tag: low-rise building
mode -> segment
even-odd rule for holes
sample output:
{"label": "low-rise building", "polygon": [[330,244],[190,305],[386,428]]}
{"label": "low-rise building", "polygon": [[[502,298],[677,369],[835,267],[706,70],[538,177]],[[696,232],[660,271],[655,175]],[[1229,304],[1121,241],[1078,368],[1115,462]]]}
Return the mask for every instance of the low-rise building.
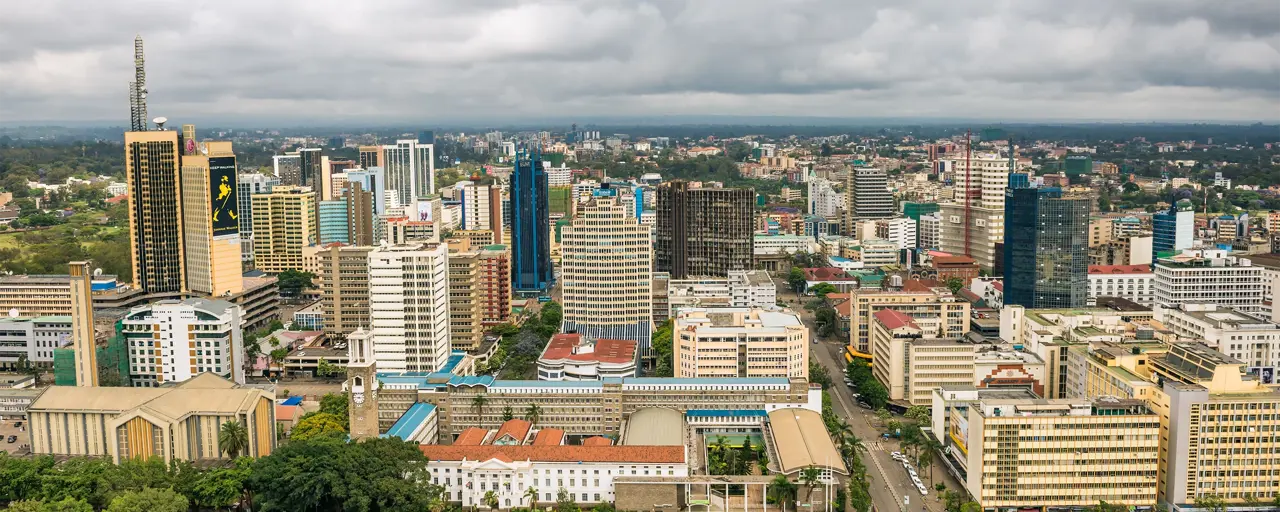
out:
{"label": "low-rise building", "polygon": [[636,344],[634,340],[586,339],[579,333],[570,334],[558,334],[552,337],[537,362],[539,380],[556,381],[567,381],[598,380],[609,378],[636,377]]}
{"label": "low-rise building", "polygon": [[34,318],[0,318],[0,369],[18,369],[23,359],[31,367],[40,368],[49,368],[53,366],[54,350],[71,344],[72,325],[70,316],[43,316]]}
{"label": "low-rise building", "polygon": [[690,307],[724,307],[767,308],[777,304],[776,286],[766,271],[730,271],[727,278],[695,278],[675,280],[656,275],[655,279],[666,281],[665,301],[667,306],[667,317],[673,316],[678,309]]}
{"label": "low-rise building", "polygon": [[674,318],[673,367],[676,376],[682,378],[713,377],[779,377],[804,378],[808,373],[809,330],[794,313],[784,310],[773,311],[755,308],[693,308],[681,310]]}
{"label": "low-rise building", "polygon": [[1119,297],[1146,306],[1151,306],[1155,299],[1154,279],[1155,275],[1151,269],[1150,265],[1089,265],[1088,270],[1088,294],[1087,305],[1096,306],[1098,297]]}

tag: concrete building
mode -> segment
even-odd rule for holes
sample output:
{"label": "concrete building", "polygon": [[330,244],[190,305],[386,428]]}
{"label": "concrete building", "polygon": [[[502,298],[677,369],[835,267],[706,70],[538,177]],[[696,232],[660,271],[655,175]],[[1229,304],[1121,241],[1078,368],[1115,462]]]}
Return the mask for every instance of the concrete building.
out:
{"label": "concrete building", "polygon": [[359,246],[329,245],[318,251],[316,256],[318,261],[315,284],[320,288],[324,322],[323,331],[332,336],[344,335],[362,327],[368,327],[370,321],[369,312],[369,301],[368,256],[374,247]]}
{"label": "concrete building", "polygon": [[974,257],[983,268],[991,269],[996,261],[995,244],[1004,241],[1005,225],[1005,192],[1008,187],[1010,169],[1008,159],[994,154],[973,154],[967,160],[963,154],[957,158],[944,160],[955,171],[949,174],[952,178],[955,197],[953,202],[940,205],[941,228],[939,235],[939,250],[953,254],[964,254]]}
{"label": "concrete building", "polygon": [[273,155],[273,176],[279,180],[279,185],[298,186],[301,184],[301,157],[296,152],[283,155]]}
{"label": "concrete building", "polygon": [[1176,253],[1192,248],[1195,238],[1195,211],[1191,201],[1183,199],[1171,206],[1169,210],[1153,214],[1152,224],[1153,232],[1152,261],[1156,261],[1161,257],[1161,253],[1171,252]]}
{"label": "concrete building", "polygon": [[116,463],[131,459],[159,458],[166,463],[178,460],[209,463],[216,460],[229,461],[230,457],[218,439],[221,424],[235,420],[246,426],[248,443],[238,456],[261,457],[272,453],[277,442],[273,400],[269,394],[256,388],[243,387],[210,374],[203,374],[180,383],[156,388],[51,387],[32,403],[27,412],[33,453],[37,455],[107,457]]}
{"label": "concrete building", "polygon": [[1211,302],[1249,313],[1261,311],[1264,286],[1261,267],[1253,266],[1249,259],[1230,255],[1229,251],[1204,249],[1185,251],[1177,256],[1158,259],[1154,266],[1155,302],[1163,304],[1179,304],[1191,302]]}
{"label": "concrete building", "polygon": [[450,353],[448,263],[447,246],[440,244],[383,245],[368,252],[370,329],[374,356],[378,369],[390,372],[435,372],[444,366]]}
{"label": "concrete building", "polygon": [[252,261],[253,254],[252,196],[256,194],[269,193],[272,187],[280,184],[279,179],[256,173],[245,173],[237,175],[237,192],[236,197],[240,235],[242,261]]}
{"label": "concrete building", "polygon": [[642,356],[648,356],[652,326],[652,261],[651,228],[637,223],[613,195],[607,195],[612,189],[600,189],[589,202],[579,208],[577,216],[562,231],[562,253],[561,276],[564,316],[562,332],[580,332],[588,337],[635,340]]}
{"label": "concrete building", "polygon": [[395,191],[401,206],[414,204],[417,200],[435,194],[434,145],[421,143],[414,139],[403,139],[391,144],[382,146],[381,158],[379,162],[384,170],[387,181],[387,190]]}
{"label": "concrete building", "polygon": [[449,256],[450,334],[452,350],[474,351],[480,348],[486,328],[501,322],[510,312],[509,259],[504,245],[473,247],[468,239],[452,239],[448,240]]}
{"label": "concrete building", "polygon": [[654,245],[655,271],[667,272],[675,279],[682,279],[692,276],[726,276],[730,270],[751,270],[753,249],[753,218],[755,195],[751,189],[717,188],[692,188],[688,182],[678,180],[662,184],[657,191],[657,218],[656,241]]}
{"label": "concrete building", "polygon": [[[128,196],[131,257],[134,283],[148,294],[181,294],[187,285],[183,225],[180,149],[183,144],[177,131],[169,130],[125,132],[125,170],[129,191]],[[199,190],[208,190],[206,185]]]}
{"label": "concrete building", "polygon": [[131,378],[133,387],[157,387],[167,383],[182,382],[202,373],[211,373],[241,384],[245,382],[245,354],[242,336],[243,324],[243,310],[237,305],[222,300],[186,299],[181,301],[167,300],[131,309],[123,321],[123,333],[128,342]]}
{"label": "concrete building", "polygon": [[918,222],[917,227],[919,239],[919,247],[923,249],[939,249],[940,245],[942,224],[941,212],[933,212],[921,216]]}
{"label": "concrete building", "polygon": [[629,340],[591,339],[575,333],[554,335],[537,361],[538,380],[555,381],[567,381],[600,380],[610,378],[637,377],[637,355],[636,342]]}
{"label": "concrete building", "polygon": [[[950,462],[954,463],[967,493],[986,510],[1027,507],[1051,510],[1096,506],[1099,502],[1132,507],[1137,510],[1153,510],[1156,502],[1161,426],[1159,418],[1143,401],[1110,398],[1042,400],[978,395],[978,400],[966,403],[946,398],[954,393],[943,388],[933,397],[934,426]],[[950,411],[945,424],[939,421],[939,411]]]}
{"label": "concrete building", "polygon": [[845,199],[841,194],[835,191],[830,181],[812,176],[807,183],[807,205],[809,214],[825,218],[837,217],[840,211],[844,209]]}
{"label": "concrete building", "polygon": [[274,187],[270,193],[252,196],[254,231],[254,255],[255,265],[259,270],[274,274],[291,269],[303,269],[303,248],[317,244],[316,207],[316,194],[307,187],[281,186]]}
{"label": "concrete building", "polygon": [[865,267],[877,267],[889,265],[893,265],[899,263],[899,247],[897,243],[889,240],[877,239],[865,239],[857,249],[859,253],[860,259]]}
{"label": "concrete building", "polygon": [[0,369],[17,370],[20,359],[24,357],[33,368],[53,368],[54,350],[70,345],[72,341],[72,321],[70,316],[42,316],[33,318],[11,317],[0,318]]}
{"label": "concrete building", "polygon": [[[71,288],[72,278],[69,274],[51,275],[16,274],[18,275],[0,275],[0,313],[7,315],[12,311],[17,311],[17,317],[57,316],[70,316],[72,309]],[[92,275],[91,280],[91,289],[95,296],[105,297],[113,294],[119,286],[115,275]]]}
{"label": "concrete building", "polygon": [[1116,297],[1123,298],[1148,307],[1154,304],[1155,300],[1154,280],[1155,276],[1149,265],[1089,265],[1088,270],[1088,306],[1096,306],[1098,297]]}
{"label": "concrete building", "polygon": [[877,168],[855,168],[847,174],[846,189],[846,214],[845,227],[852,226],[855,221],[862,220],[887,218],[893,216],[893,197],[888,188],[887,174],[884,170]]}
{"label": "concrete building", "polygon": [[495,243],[503,243],[502,187],[495,186],[471,184],[459,188],[458,193],[461,206],[461,217],[460,230],[488,230],[494,232]]}
{"label": "concrete building", "polygon": [[1247,372],[1254,375],[1264,384],[1280,384],[1276,379],[1276,371],[1280,371],[1280,326],[1257,316],[1240,312],[1214,303],[1186,303],[1174,305],[1157,304],[1154,308],[1155,318],[1179,337],[1199,342],[1242,362]]}
{"label": "concrete building", "polygon": [[955,296],[944,284],[918,281],[908,281],[902,290],[853,290],[850,300],[850,351],[871,358],[870,337],[874,313],[882,309],[890,308],[914,318],[941,318],[940,332],[947,338],[959,338],[969,332],[970,303]]}
{"label": "concrete building", "polygon": [[667,279],[666,295],[667,307],[664,318],[674,316],[679,309],[689,307],[721,307],[725,306],[745,308],[768,308],[777,305],[777,288],[766,272],[760,271],[732,271],[727,278],[709,278],[674,280]]}
{"label": "concrete building", "polygon": [[218,143],[208,142],[208,155],[187,155],[182,158],[181,175],[183,205],[181,210],[182,216],[186,272],[186,289],[193,293],[211,296],[224,296],[242,292],[242,259],[238,217],[239,213],[236,157],[231,151],[231,142]]}
{"label": "concrete building", "polygon": [[808,373],[809,331],[795,314],[788,311],[740,308],[699,308],[682,310],[674,316],[673,368],[678,378],[721,377],[780,377],[803,378]]}
{"label": "concrete building", "polygon": [[1138,232],[1110,240],[1106,243],[1096,246],[1091,246],[1089,250],[1090,265],[1151,265],[1151,261],[1153,238],[1149,232]]}
{"label": "concrete building", "polygon": [[383,226],[377,230],[383,234],[378,241],[386,241],[394,245],[418,243],[439,243],[440,230],[437,223],[433,221],[426,221],[414,220],[410,217],[404,216],[381,216],[378,222]]}
{"label": "concrete building", "polygon": [[905,217],[896,217],[889,219],[883,219],[876,222],[876,237],[882,239],[892,242],[897,245],[897,249],[911,249],[915,248],[918,240],[917,231],[917,222],[913,219]]}
{"label": "concrete building", "polygon": [[1064,196],[1059,188],[1016,188],[1007,190],[1006,219],[1003,263],[1004,303],[1037,308],[1070,307],[1083,307],[1088,301],[1088,221],[1092,203],[1088,198]]}

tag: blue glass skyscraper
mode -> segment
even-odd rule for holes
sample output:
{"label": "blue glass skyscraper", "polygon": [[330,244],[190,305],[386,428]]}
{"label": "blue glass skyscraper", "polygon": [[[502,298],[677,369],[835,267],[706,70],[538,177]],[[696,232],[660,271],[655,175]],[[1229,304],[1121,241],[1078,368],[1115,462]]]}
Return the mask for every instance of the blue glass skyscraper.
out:
{"label": "blue glass skyscraper", "polygon": [[1152,250],[1153,248],[1152,262],[1157,261],[1162,253],[1174,253],[1192,247],[1194,232],[1194,210],[1190,201],[1184,199],[1176,202],[1168,210],[1155,213],[1152,220],[1153,236]]}
{"label": "blue glass skyscraper", "polygon": [[1061,308],[1082,307],[1086,305],[1088,286],[1088,226],[1092,202],[1086,198],[1063,197],[1060,188],[1019,188],[1006,190],[1005,219],[1005,233],[1003,270],[1004,305],[1020,305],[1030,308]]}
{"label": "blue glass skyscraper", "polygon": [[535,293],[548,289],[554,281],[550,255],[550,234],[547,174],[541,162],[540,152],[537,148],[518,150],[510,180],[512,267],[512,286],[516,292]]}

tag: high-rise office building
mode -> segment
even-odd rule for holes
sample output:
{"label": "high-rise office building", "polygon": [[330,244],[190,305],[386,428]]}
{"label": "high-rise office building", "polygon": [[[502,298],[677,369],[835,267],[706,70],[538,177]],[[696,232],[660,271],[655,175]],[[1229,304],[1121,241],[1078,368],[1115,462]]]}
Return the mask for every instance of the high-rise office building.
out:
{"label": "high-rise office building", "polygon": [[372,167],[381,167],[381,163],[382,147],[375,145],[373,146],[359,146],[358,151],[358,160],[357,167],[364,169],[368,169]]}
{"label": "high-rise office building", "polygon": [[348,243],[356,245],[373,245],[375,241],[374,233],[375,203],[372,193],[364,189],[362,182],[354,182],[348,184],[341,195],[346,205],[347,223],[348,231],[347,235]]}
{"label": "high-rise office building", "polygon": [[1004,242],[1005,224],[1005,193],[1009,185],[1009,159],[996,154],[974,154],[968,158],[963,155],[953,159],[944,160],[953,171],[948,173],[954,183],[955,197],[952,202],[939,205],[942,221],[938,249],[952,254],[972,256],[982,268],[992,269],[997,259],[995,244]]}
{"label": "high-rise office building", "polygon": [[447,246],[443,244],[384,245],[368,252],[370,325],[377,368],[390,372],[435,372],[444,366],[450,352],[450,336],[448,266]]}
{"label": "high-rise office building", "polygon": [[435,193],[434,147],[430,144],[421,144],[413,139],[397,140],[395,144],[382,146],[381,165],[385,170],[387,181],[387,188],[396,192],[401,205],[411,205],[419,198],[424,198]]}
{"label": "high-rise office building", "polygon": [[846,216],[846,233],[851,233],[856,221],[863,220],[888,218],[894,215],[894,207],[892,194],[888,189],[887,173],[883,169],[873,168],[857,168],[849,171],[846,186],[847,203],[845,208]]}
{"label": "high-rise office building", "polygon": [[241,257],[243,262],[251,262],[253,258],[252,198],[253,194],[269,193],[272,187],[280,184],[280,179],[256,173],[243,173],[237,177],[237,192],[236,196],[241,246]]}
{"label": "high-rise office building", "polygon": [[352,183],[360,183],[363,190],[369,192],[372,196],[374,216],[385,214],[390,199],[388,194],[385,173],[381,167],[372,167],[359,170],[350,170],[346,173],[346,187],[350,187]]}
{"label": "high-rise office building", "polygon": [[283,185],[300,186],[301,182],[302,164],[300,155],[293,153],[292,154],[278,155],[273,155],[273,174]]}
{"label": "high-rise office building", "polygon": [[[510,309],[510,281],[509,259],[505,245],[474,246],[467,238],[452,238],[448,240],[449,249],[450,331],[452,350],[478,351],[484,338],[484,328],[505,321]],[[504,303],[507,309],[501,312]]]}
{"label": "high-rise office building", "polygon": [[[1253,265],[1250,259],[1232,255],[1230,250],[1187,250],[1177,255],[1158,259],[1154,265],[1154,299],[1157,304],[1181,304],[1199,302],[1211,303],[1232,308],[1249,313],[1262,313],[1266,285],[1262,267]],[[1008,288],[1006,284],[1006,304],[1008,304]]]}
{"label": "high-rise office building", "polygon": [[299,186],[310,187],[318,194],[322,192],[322,184],[323,156],[321,148],[300,148],[296,151],[299,157]]}
{"label": "high-rise office building", "polygon": [[460,187],[458,191],[461,213],[460,228],[464,230],[489,230],[494,232],[494,236],[497,243],[501,243],[503,239],[502,205],[502,189],[498,186],[472,184]]}
{"label": "high-rise office building", "polygon": [[1092,201],[1081,197],[1064,197],[1060,188],[1022,188],[1008,190],[1005,218],[1004,269],[1004,305],[1020,305],[1030,308],[1067,308],[1084,307],[1088,299],[1088,230]]}
{"label": "high-rise office building", "polygon": [[1152,225],[1153,233],[1152,248],[1153,252],[1151,261],[1156,261],[1162,253],[1176,253],[1192,247],[1195,235],[1194,207],[1189,200],[1183,199],[1172,205],[1168,210],[1155,213],[1152,218]]}
{"label": "high-rise office building", "polygon": [[270,193],[254,195],[252,199],[254,234],[254,253],[255,267],[267,273],[278,273],[288,269],[303,270],[303,248],[317,244],[316,207],[316,195],[310,188],[282,185],[273,188]]}
{"label": "high-rise office building", "polygon": [[588,203],[580,207],[578,214],[561,232],[561,271],[564,317],[562,331],[575,331],[593,339],[620,339],[636,341],[637,351],[647,356],[652,328],[652,263],[651,228],[637,223],[618,200],[616,188],[599,189]]}
{"label": "high-rise office building", "polygon": [[519,292],[538,292],[548,289],[554,280],[550,257],[550,232],[547,175],[541,162],[540,153],[535,149],[518,151],[510,180],[511,225],[513,288]]}
{"label": "high-rise office building", "polygon": [[319,201],[317,206],[318,212],[318,245],[326,245],[332,243],[339,243],[346,244],[351,243],[348,237],[349,231],[349,220],[348,203],[344,198],[339,200]]}
{"label": "high-rise office building", "polygon": [[182,209],[187,287],[191,292],[211,296],[231,295],[243,292],[241,242],[239,231],[239,212],[236,156],[230,149],[231,143],[209,142],[206,155],[190,155],[183,158],[181,172],[183,204]]}
{"label": "high-rise office building", "polygon": [[186,284],[180,174],[181,161],[180,150],[182,145],[178,132],[170,130],[125,132],[126,180],[129,186],[128,198],[133,279],[136,285],[148,293],[182,293]]}
{"label": "high-rise office building", "polygon": [[321,290],[324,330],[329,335],[345,335],[359,328],[367,328],[370,322],[369,309],[369,287],[368,254],[375,248],[368,246],[351,246],[334,244],[317,251],[317,284]]}
{"label": "high-rise office building", "polygon": [[726,277],[730,271],[751,269],[753,250],[753,217],[755,194],[751,188],[691,188],[687,182],[678,180],[663,184],[657,191],[656,232],[655,256],[657,272],[669,272],[672,279],[684,279],[692,276],[703,277]]}

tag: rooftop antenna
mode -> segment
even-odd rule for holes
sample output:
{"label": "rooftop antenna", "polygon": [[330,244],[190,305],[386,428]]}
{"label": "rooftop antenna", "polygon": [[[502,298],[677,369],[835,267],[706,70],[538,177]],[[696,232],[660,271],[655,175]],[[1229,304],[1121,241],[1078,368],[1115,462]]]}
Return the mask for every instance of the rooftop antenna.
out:
{"label": "rooftop antenna", "polygon": [[[157,130],[164,130],[164,125],[167,121],[166,117],[160,116],[162,117],[157,117],[152,120],[156,125]],[[144,127],[145,129],[145,124]]]}
{"label": "rooftop antenna", "polygon": [[146,98],[147,92],[145,81],[145,67],[143,45],[143,41],[139,33],[135,38],[134,42],[135,58],[135,81],[130,83],[131,131],[144,131],[148,130]]}

